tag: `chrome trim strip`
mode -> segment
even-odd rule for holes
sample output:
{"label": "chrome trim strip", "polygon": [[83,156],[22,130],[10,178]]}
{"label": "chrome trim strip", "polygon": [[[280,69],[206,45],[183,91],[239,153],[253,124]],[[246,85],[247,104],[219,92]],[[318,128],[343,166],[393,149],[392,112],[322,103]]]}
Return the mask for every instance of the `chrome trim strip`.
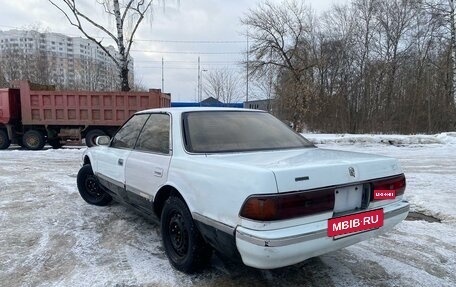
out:
{"label": "chrome trim strip", "polygon": [[276,239],[262,239],[251,235],[245,234],[240,231],[236,228],[236,238],[238,238],[248,242],[259,246],[270,247],[279,247],[317,239],[322,237],[326,237],[327,233],[327,229],[318,230],[310,233]]}
{"label": "chrome trim strip", "polygon": [[126,189],[127,191],[128,192],[133,193],[144,198],[149,201],[153,201],[154,197],[153,195],[149,194],[146,193],[142,191],[131,186],[127,185]]}
{"label": "chrome trim strip", "polygon": [[193,219],[202,223],[208,225],[231,235],[234,235],[235,228],[233,227],[220,222],[195,212],[193,212],[192,215]]}
{"label": "chrome trim strip", "polygon": [[106,181],[124,189],[125,187],[124,183],[121,182],[108,177],[101,174],[97,172],[98,173],[95,173],[96,176]]}
{"label": "chrome trim strip", "polygon": [[[243,233],[236,228],[236,238],[240,239],[259,246],[266,247],[278,247],[290,245],[312,240],[324,237],[327,237],[327,228],[315,231],[309,233],[303,234],[287,237],[275,239],[267,239],[261,238],[247,234]],[[384,214],[384,219],[391,218],[398,215],[409,211],[411,205],[407,204],[407,206],[402,207],[398,209],[393,210]],[[405,200],[401,202],[406,203]]]}

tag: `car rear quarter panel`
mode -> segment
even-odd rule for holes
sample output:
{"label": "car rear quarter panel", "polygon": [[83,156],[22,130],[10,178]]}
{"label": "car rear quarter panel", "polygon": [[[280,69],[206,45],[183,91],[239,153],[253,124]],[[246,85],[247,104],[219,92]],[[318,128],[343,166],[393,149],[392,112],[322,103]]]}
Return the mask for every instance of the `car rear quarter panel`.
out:
{"label": "car rear quarter panel", "polygon": [[184,157],[173,157],[169,171],[169,185],[174,186],[183,196],[191,212],[196,213],[234,228],[240,222],[239,211],[247,197],[252,194],[277,193],[277,187],[273,172],[269,170],[237,164],[224,162],[223,165],[213,161],[207,160],[206,155],[189,155]]}

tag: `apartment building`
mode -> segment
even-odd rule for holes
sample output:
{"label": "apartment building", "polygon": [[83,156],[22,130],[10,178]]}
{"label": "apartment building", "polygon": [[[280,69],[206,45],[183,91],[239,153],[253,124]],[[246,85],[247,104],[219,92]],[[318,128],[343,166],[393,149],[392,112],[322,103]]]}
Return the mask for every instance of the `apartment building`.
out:
{"label": "apartment building", "polygon": [[[119,70],[107,53],[92,41],[79,37],[71,37],[57,33],[42,33],[31,30],[10,30],[8,31],[0,31],[0,60],[4,66],[2,71],[6,80],[16,80],[20,78],[34,80],[30,73],[32,69],[39,71],[39,75],[35,75],[39,80],[45,73],[48,84],[54,84],[67,89],[113,90],[119,89]],[[130,57],[129,69],[130,73],[130,83],[134,82],[133,69],[133,58]],[[105,48],[119,59],[119,55],[112,45]]]}

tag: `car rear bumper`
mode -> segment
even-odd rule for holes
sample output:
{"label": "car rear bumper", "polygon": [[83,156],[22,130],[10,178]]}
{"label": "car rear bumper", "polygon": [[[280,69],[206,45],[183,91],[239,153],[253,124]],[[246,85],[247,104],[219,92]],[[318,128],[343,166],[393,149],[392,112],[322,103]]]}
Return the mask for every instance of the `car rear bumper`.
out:
{"label": "car rear bumper", "polygon": [[391,229],[397,224],[406,218],[409,210],[409,203],[406,201],[399,201],[382,207],[384,211],[384,225],[380,228],[336,239],[327,236],[327,220],[303,225],[276,230],[261,231],[248,229],[241,226],[237,226],[235,235],[236,245],[244,263],[249,266],[262,269],[269,269],[278,268],[295,264],[303,261],[309,258],[317,256],[346,247],[361,241],[380,235]]}

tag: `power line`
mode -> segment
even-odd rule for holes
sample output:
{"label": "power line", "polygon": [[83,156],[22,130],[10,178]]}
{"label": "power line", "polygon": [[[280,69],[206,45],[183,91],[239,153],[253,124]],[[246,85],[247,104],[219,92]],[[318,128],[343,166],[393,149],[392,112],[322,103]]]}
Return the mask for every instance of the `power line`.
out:
{"label": "power line", "polygon": [[244,44],[245,42],[246,41],[232,40],[169,40],[149,39],[134,39],[134,41],[141,42],[149,42],[168,43],[189,44],[195,43],[202,44]]}
{"label": "power line", "polygon": [[[168,70],[198,70],[198,67],[171,67],[167,66],[163,69]],[[142,69],[162,69],[162,67],[160,66],[135,66],[135,68]],[[240,69],[238,68],[227,68],[226,70],[238,71]]]}
{"label": "power line", "polygon": [[[242,64],[243,61],[241,60],[225,61],[203,61],[202,59],[201,63],[204,64],[211,64],[209,65],[216,64]],[[196,60],[165,60],[165,63],[187,63],[192,64],[196,63]],[[143,63],[160,63],[163,61],[159,60],[141,60],[140,58],[136,57],[135,56],[134,60]]]}
{"label": "power line", "polygon": [[[244,67],[244,64],[242,63],[221,64],[211,64],[205,63],[201,61],[201,65],[205,67],[222,66],[231,66]],[[195,66],[189,63],[183,63],[181,66],[180,63],[171,63],[171,66],[178,66],[180,67],[185,66],[190,67]],[[144,66],[151,66],[147,64],[159,64],[157,63],[147,63],[144,61],[138,61],[138,63],[134,65],[136,66],[134,67],[143,66],[142,64],[144,64]],[[164,63],[169,64],[168,62],[164,61]],[[195,65],[197,64],[195,63],[194,63]],[[168,64],[167,67],[169,67]]]}
{"label": "power line", "polygon": [[224,52],[204,52],[184,51],[161,51],[147,50],[143,50],[131,49],[130,51],[140,52],[144,52],[162,54],[177,54],[196,55],[228,55],[243,54],[246,52],[240,51],[236,52],[232,51]]}
{"label": "power line", "polygon": [[[245,43],[245,41],[237,40],[174,40],[154,39],[134,39],[134,42],[150,42],[165,43],[188,44],[241,44]],[[0,27],[26,31],[30,30],[34,30],[32,29],[28,29],[21,27],[10,26],[4,25],[0,25]],[[43,32],[37,31],[35,32],[42,33],[52,33],[61,34],[67,36],[78,37],[82,37],[81,35],[71,34],[56,32]],[[109,38],[107,37],[96,37],[94,38],[102,39]]]}

